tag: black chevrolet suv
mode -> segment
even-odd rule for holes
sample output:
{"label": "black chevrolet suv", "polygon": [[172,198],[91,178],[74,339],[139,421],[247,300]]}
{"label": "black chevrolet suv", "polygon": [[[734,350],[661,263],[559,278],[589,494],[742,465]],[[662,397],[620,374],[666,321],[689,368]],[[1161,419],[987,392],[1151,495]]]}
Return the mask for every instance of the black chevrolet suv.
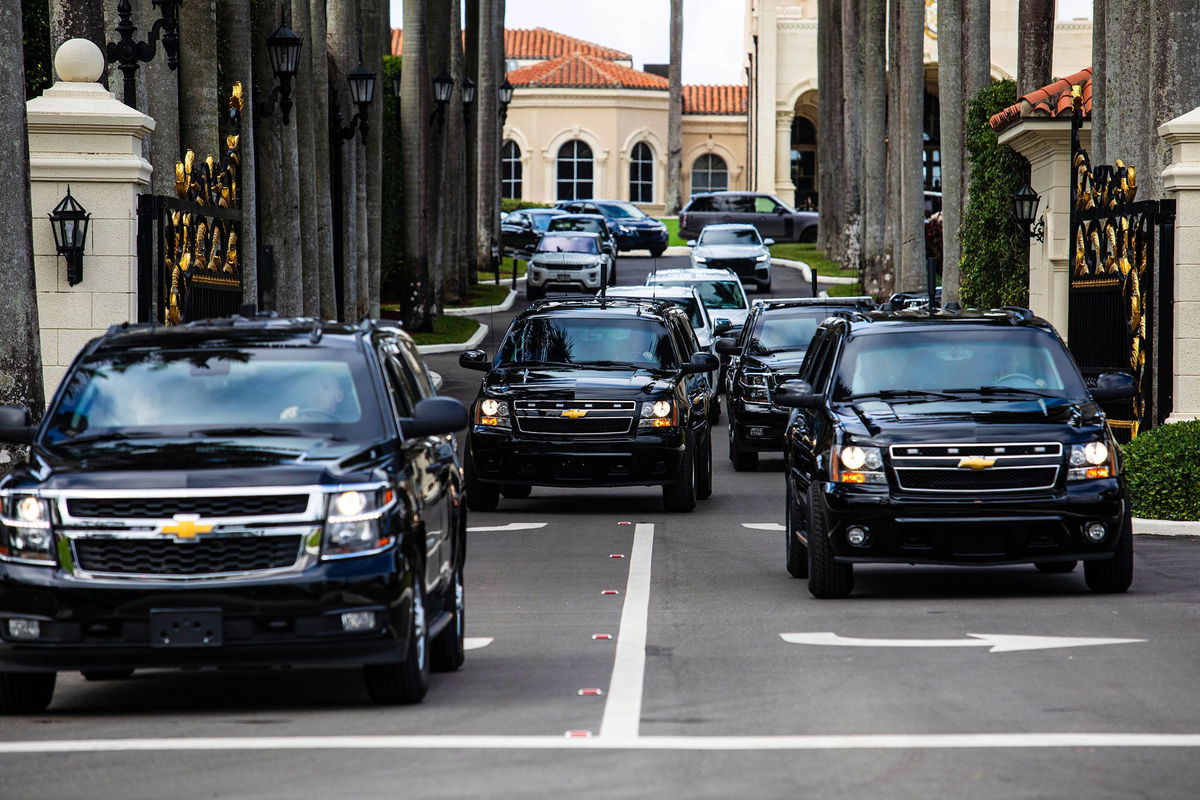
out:
{"label": "black chevrolet suv", "polygon": [[783,450],[783,434],[791,411],[771,403],[770,393],[782,378],[794,376],[803,360],[811,339],[819,324],[830,315],[874,309],[875,304],[870,297],[848,297],[844,298],[790,298],[755,301],[739,336],[719,339],[716,344],[717,353],[729,357],[724,386],[729,408],[728,447],[729,458],[736,471],[753,471],[757,468],[759,453]]}
{"label": "black chevrolet suv", "polygon": [[786,432],[786,568],[795,577],[808,577],[810,593],[819,598],[843,597],[853,590],[853,564],[874,562],[979,565],[1030,563],[1047,572],[1070,572],[1082,559],[1087,586],[1098,592],[1123,592],[1132,581],[1133,543],[1127,490],[1121,471],[1121,455],[1097,401],[1132,396],[1133,377],[1120,373],[1104,374],[1090,391],[1053,327],[1024,310],[1006,309],[988,312],[876,312],[826,320],[816,332],[797,378],[781,383],[772,395],[776,405],[795,409]]}
{"label": "black chevrolet suv", "polygon": [[537,301],[513,320],[494,359],[479,349],[460,356],[461,367],[487,372],[474,405],[465,463],[469,508],[479,511],[494,510],[501,494],[512,499],[529,497],[532,486],[591,487],[641,485],[662,485],[664,504],[670,511],[690,511],[712,492],[710,409],[715,393],[707,375],[718,368],[717,357],[700,349],[686,312],[668,301],[590,298]]}
{"label": "black chevrolet suv", "polygon": [[462,478],[451,433],[468,423],[462,403],[437,394],[409,336],[385,323],[341,324],[263,316],[205,321],[175,326],[118,326],[88,344],[72,364],[39,426],[31,427],[27,408],[0,407],[0,439],[31,444],[29,459],[0,481],[0,713],[33,713],[51,701],[57,671],[79,670],[89,679],[126,677],[137,668],[298,665],[364,665],[367,691],[376,702],[418,702],[426,693],[429,669],[456,669],[463,661],[465,518]]}

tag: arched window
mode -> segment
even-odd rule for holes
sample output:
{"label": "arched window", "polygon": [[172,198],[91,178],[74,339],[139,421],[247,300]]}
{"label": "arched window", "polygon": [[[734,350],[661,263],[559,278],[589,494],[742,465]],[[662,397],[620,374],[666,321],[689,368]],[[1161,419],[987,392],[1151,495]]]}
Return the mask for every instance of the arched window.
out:
{"label": "arched window", "polygon": [[573,140],[564,144],[558,152],[557,167],[557,200],[589,199],[593,197],[593,157],[591,148],[585,142]]}
{"label": "arched window", "polygon": [[728,189],[728,169],[726,163],[721,157],[714,154],[705,154],[698,158],[694,163],[692,171],[691,186],[692,193],[697,193],[715,191],[724,191]]}
{"label": "arched window", "polygon": [[816,130],[812,121],[805,116],[794,116],[791,134],[791,176],[795,189],[795,204],[797,208],[807,209],[816,207],[817,199],[817,155]]}
{"label": "arched window", "polygon": [[501,154],[501,192],[503,198],[522,199],[522,167],[520,147],[513,140],[506,140],[503,144]]}
{"label": "arched window", "polygon": [[636,203],[653,203],[654,175],[653,150],[644,142],[638,142],[632,150],[630,168],[630,201]]}

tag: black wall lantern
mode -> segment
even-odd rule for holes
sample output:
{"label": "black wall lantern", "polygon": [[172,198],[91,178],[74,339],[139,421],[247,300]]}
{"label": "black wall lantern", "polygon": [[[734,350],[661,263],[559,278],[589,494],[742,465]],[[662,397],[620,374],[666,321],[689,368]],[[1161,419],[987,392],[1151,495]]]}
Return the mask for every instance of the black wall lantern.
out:
{"label": "black wall lantern", "polygon": [[160,8],[161,16],[154,22],[145,42],[133,39],[137,28],[132,19],[132,0],[119,0],[117,7],[118,23],[115,29],[119,37],[118,41],[106,43],[107,62],[116,62],[124,77],[123,93],[125,105],[136,108],[136,72],[140,62],[149,62],[154,58],[158,41],[161,36],[168,68],[173,71],[177,69],[179,46],[178,23],[178,9],[180,0],[153,0],[152,6]]}
{"label": "black wall lantern", "polygon": [[298,72],[299,58],[303,42],[302,38],[291,29],[285,20],[284,11],[281,11],[281,23],[278,29],[268,37],[266,44],[273,72],[279,82],[272,91],[266,103],[260,108],[259,116],[263,118],[268,117],[272,114],[277,102],[282,114],[282,120],[285,125],[289,124],[291,110],[293,106],[292,93],[292,82]]}
{"label": "black wall lantern", "polygon": [[68,186],[66,195],[49,215],[55,238],[57,252],[66,258],[68,284],[72,286],[79,284],[83,280],[82,259],[89,225],[90,215],[72,196]]}
{"label": "black wall lantern", "polygon": [[[361,62],[346,76],[350,89],[350,100],[356,104],[356,112],[348,127],[342,128],[340,113],[334,108],[334,139],[350,140],[357,129],[360,133],[362,143],[365,144],[369,128],[369,108],[373,100],[377,75],[370,70]],[[394,89],[398,87],[398,79],[394,84]]]}
{"label": "black wall lantern", "polygon": [[476,88],[476,83],[469,77],[463,81],[463,102],[464,106],[469,106],[473,104],[475,100]]}
{"label": "black wall lantern", "polygon": [[506,77],[504,82],[499,86],[497,90],[500,107],[500,113],[502,124],[507,118],[508,109],[513,97],[513,87]]}
{"label": "black wall lantern", "polygon": [[1044,241],[1044,220],[1038,219],[1037,212],[1040,201],[1040,197],[1026,181],[1014,195],[1012,200],[1014,216],[1030,238],[1040,242]]}
{"label": "black wall lantern", "polygon": [[446,110],[454,85],[454,79],[444,70],[432,79],[433,87],[433,95],[437,104],[432,116],[431,122],[440,125],[444,123]]}

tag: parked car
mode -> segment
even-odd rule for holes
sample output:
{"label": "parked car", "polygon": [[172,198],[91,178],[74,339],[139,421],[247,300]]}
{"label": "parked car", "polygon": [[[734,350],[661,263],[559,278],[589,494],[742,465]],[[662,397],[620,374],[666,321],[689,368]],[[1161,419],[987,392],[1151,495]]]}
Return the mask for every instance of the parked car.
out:
{"label": "parked car", "polygon": [[704,227],[697,239],[688,241],[693,266],[698,268],[729,269],[745,282],[753,283],[760,292],[769,292],[771,288],[771,267],[769,247],[775,242],[772,238],[763,239],[752,224],[714,224]]}
{"label": "parked car", "polygon": [[665,224],[647,215],[634,204],[621,200],[584,200],[562,201],[556,204],[555,208],[574,214],[599,214],[605,218],[616,239],[619,252],[646,249],[656,258],[661,256],[667,247],[669,239]]}
{"label": "parked car", "polygon": [[501,223],[501,244],[506,255],[527,258],[536,249],[537,243],[553,218],[563,216],[565,212],[554,209],[521,209],[509,213]]}
{"label": "parked car", "polygon": [[714,224],[737,223],[754,225],[762,237],[769,237],[778,242],[816,242],[818,213],[810,211],[797,211],[770,194],[728,191],[695,194],[680,214],[680,236],[686,239],[696,238],[705,227]]}
{"label": "parked car", "polygon": [[781,379],[795,375],[806,354],[812,336],[821,322],[831,315],[870,310],[876,306],[870,297],[848,298],[802,298],[774,299],[755,302],[739,337],[717,339],[716,351],[729,359],[724,387],[728,405],[728,455],[736,471],[753,471],[758,467],[759,453],[783,450],[783,435],[791,410],[773,405],[769,395]]}
{"label": "parked car", "polygon": [[710,406],[714,394],[707,375],[716,367],[717,358],[701,349],[685,312],[669,302],[588,298],[536,302],[515,317],[493,359],[480,349],[460,355],[460,366],[486,373],[473,407],[474,423],[469,434],[465,462],[468,502],[473,511],[493,510],[501,497],[528,498],[533,486],[583,487],[662,485],[664,506],[670,511],[689,512],[712,492]]}
{"label": "parked car", "polygon": [[1054,327],[1029,312],[1012,308],[919,315],[899,312],[828,318],[817,330],[797,378],[782,382],[771,396],[776,406],[798,409],[786,429],[786,567],[793,576],[808,578],[810,593],[819,598],[843,597],[853,590],[855,563],[986,565],[1031,563],[1044,572],[1070,573],[1083,560],[1085,583],[1096,592],[1124,592],[1133,580],[1133,535],[1121,453],[1098,401],[1132,397],[1135,380],[1125,373],[1105,373],[1090,392]]}
{"label": "parked car", "polygon": [[177,326],[123,325],[90,342],[69,368],[40,425],[31,425],[28,408],[0,407],[0,440],[31,444],[30,457],[0,483],[0,713],[36,713],[50,704],[57,671],[82,671],[86,678],[121,678],[140,668],[300,665],[363,665],[368,693],[377,703],[419,702],[427,691],[429,669],[454,669],[463,663],[463,578],[466,519],[459,497],[464,483],[451,433],[468,424],[463,404],[437,394],[408,334],[386,323],[341,324],[260,316],[195,322]]}
{"label": "parked car", "polygon": [[647,276],[646,285],[694,287],[698,291],[709,314],[715,321],[716,334],[722,334],[740,328],[749,312],[749,304],[739,278],[729,270],[704,268],[678,269],[655,270]]}
{"label": "parked car", "polygon": [[569,214],[551,219],[547,229],[551,232],[591,232],[600,235],[603,250],[615,260],[618,254],[616,241],[604,217],[598,214]]}
{"label": "parked car", "polygon": [[545,233],[532,255],[527,270],[526,294],[529,301],[540,299],[549,289],[591,293],[612,282],[615,270],[615,259],[603,251],[600,235],[593,233],[556,233]]}

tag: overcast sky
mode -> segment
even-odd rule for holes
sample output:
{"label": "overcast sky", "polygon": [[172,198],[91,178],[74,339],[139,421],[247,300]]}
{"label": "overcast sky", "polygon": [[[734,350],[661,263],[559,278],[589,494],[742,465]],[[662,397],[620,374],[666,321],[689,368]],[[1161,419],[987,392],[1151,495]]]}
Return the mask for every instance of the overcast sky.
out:
{"label": "overcast sky", "polygon": [[[666,63],[669,59],[669,0],[506,0],[506,26],[510,28],[544,27],[630,53],[638,69],[647,63]],[[743,82],[744,0],[685,0],[683,79],[685,83],[731,84]],[[1092,0],[1057,0],[1059,18],[1091,17]],[[393,27],[400,27],[402,0],[391,0]]]}

